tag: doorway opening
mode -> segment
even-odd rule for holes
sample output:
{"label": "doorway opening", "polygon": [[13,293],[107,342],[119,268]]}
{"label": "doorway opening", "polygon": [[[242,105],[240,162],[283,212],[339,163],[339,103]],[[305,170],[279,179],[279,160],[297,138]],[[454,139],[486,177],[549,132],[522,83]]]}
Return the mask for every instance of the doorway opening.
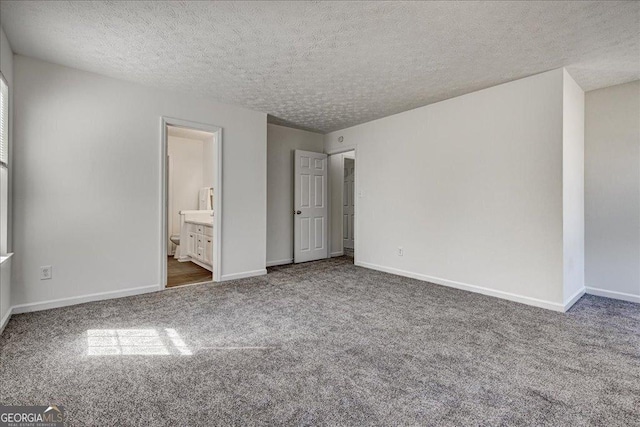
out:
{"label": "doorway opening", "polygon": [[343,256],[353,262],[355,258],[356,238],[356,199],[356,154],[354,150],[329,155],[329,165],[331,200],[331,212],[330,216],[331,232],[331,257]]}
{"label": "doorway opening", "polygon": [[161,251],[161,273],[162,283],[165,288],[220,280],[221,224],[221,199],[220,195],[221,169],[221,128],[174,119],[163,118],[162,123],[163,146],[162,179],[162,201],[163,211]]}
{"label": "doorway opening", "polygon": [[354,229],[355,223],[355,153],[351,152],[343,154],[344,169],[343,192],[343,206],[342,219],[343,245],[344,255],[353,259],[354,255],[355,245],[354,247],[355,235]]}

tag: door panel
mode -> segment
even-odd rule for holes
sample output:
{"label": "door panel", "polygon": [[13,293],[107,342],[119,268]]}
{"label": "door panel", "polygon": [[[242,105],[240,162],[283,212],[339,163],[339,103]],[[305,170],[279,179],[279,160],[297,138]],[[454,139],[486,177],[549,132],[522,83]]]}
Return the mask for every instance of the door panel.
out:
{"label": "door panel", "polygon": [[328,215],[327,202],[327,155],[319,153],[296,150],[294,161],[294,248],[294,259],[296,263],[320,259],[328,257],[327,238],[327,219]]}
{"label": "door panel", "polygon": [[315,208],[324,208],[324,185],[325,177],[316,175],[314,176],[315,180]]}
{"label": "door panel", "polygon": [[303,174],[300,178],[301,179],[300,200],[300,208],[306,208],[310,207],[311,187],[310,180],[311,176],[307,174]]}
{"label": "door panel", "polygon": [[314,249],[323,249],[324,247],[324,238],[317,238],[317,236],[324,236],[324,218],[321,218],[318,217],[314,218],[315,225],[314,236],[316,236]]}
{"label": "door panel", "polygon": [[349,233],[349,215],[347,215],[343,214],[343,222],[342,220],[343,228],[343,240],[348,239]]}
{"label": "door panel", "polygon": [[204,236],[205,241],[204,256],[204,262],[207,264],[212,265],[213,261],[213,242],[212,237],[206,236]]}
{"label": "door panel", "polygon": [[310,229],[310,218],[300,218],[300,224],[301,222],[300,231],[300,250],[305,251],[311,250],[309,245],[311,232]]}
{"label": "door panel", "polygon": [[187,255],[195,258],[197,255],[197,235],[193,232],[189,232],[188,235],[188,240],[186,248]]}

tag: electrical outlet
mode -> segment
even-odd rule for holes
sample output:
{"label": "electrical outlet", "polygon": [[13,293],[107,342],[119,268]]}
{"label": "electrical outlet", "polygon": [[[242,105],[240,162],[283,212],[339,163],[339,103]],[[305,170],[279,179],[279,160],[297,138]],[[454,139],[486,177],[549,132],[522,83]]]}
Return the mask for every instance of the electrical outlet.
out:
{"label": "electrical outlet", "polygon": [[398,248],[397,252],[398,256],[403,256],[403,247],[398,247]]}
{"label": "electrical outlet", "polygon": [[52,278],[52,266],[41,266],[40,269],[40,280],[47,280]]}

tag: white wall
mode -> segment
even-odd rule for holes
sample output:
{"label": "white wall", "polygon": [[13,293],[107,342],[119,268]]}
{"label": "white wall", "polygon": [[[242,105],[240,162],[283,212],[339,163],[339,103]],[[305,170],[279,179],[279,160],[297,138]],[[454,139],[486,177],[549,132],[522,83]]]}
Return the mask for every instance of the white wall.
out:
{"label": "white wall", "polygon": [[267,222],[267,265],[274,265],[290,263],[293,259],[293,159],[295,149],[316,152],[323,152],[323,136],[319,134],[272,124],[267,125],[267,157],[268,161],[267,174],[268,195]]}
{"label": "white wall", "polygon": [[[365,266],[557,310],[564,310],[563,221],[563,170],[563,70],[558,69],[325,135],[325,149],[330,152],[344,146],[357,146],[358,191],[362,193],[358,200],[358,264]],[[404,247],[404,257],[397,256],[398,246]],[[338,136],[344,136],[344,143],[338,142]]]}
{"label": "white wall", "polygon": [[[15,55],[15,218],[14,227],[15,255],[13,266],[15,270],[14,304],[31,304],[63,299],[63,303],[156,289],[160,283],[161,207],[160,188],[161,140],[160,117],[165,116],[223,127],[222,279],[264,273],[266,252],[266,114],[247,110],[191,96],[163,91]],[[53,265],[53,280],[39,281],[40,265]],[[41,308],[59,303],[30,305],[30,308]]]}
{"label": "white wall", "polygon": [[630,83],[597,90],[586,93],[585,176],[586,231],[586,284],[589,293],[640,302],[640,80]]}
{"label": "white wall", "polygon": [[585,284],[584,275],[585,268],[584,261],[584,235],[585,231],[584,222],[584,92],[567,72],[563,69],[563,169],[563,252],[564,302],[568,303],[571,299],[584,293]]}
{"label": "white wall", "polygon": [[[200,140],[168,136],[168,154],[170,158],[169,169],[169,190],[170,210],[169,235],[180,233],[180,218],[179,211],[184,210],[197,210],[199,206],[199,191],[203,187],[204,165],[213,163],[213,152],[206,163],[204,154],[204,142]],[[207,169],[212,169],[210,165]]]}
{"label": "white wall", "polygon": [[[13,53],[3,29],[0,26],[0,71],[7,81],[9,93],[9,170],[0,172],[1,174],[0,179],[4,185],[0,185],[1,191],[7,191],[8,203],[0,210],[0,218],[7,219],[6,226],[0,229],[0,239],[7,244],[6,251],[10,253],[13,249],[12,240],[12,175],[13,168],[12,164],[13,142],[13,97],[14,93],[13,72]],[[11,260],[8,260],[0,266],[0,332],[10,316],[11,298]]]}

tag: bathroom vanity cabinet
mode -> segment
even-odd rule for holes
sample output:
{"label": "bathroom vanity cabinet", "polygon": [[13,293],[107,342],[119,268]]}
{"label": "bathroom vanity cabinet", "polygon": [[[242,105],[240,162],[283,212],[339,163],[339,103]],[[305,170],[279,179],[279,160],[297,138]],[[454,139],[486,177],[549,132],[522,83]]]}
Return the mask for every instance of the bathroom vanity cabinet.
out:
{"label": "bathroom vanity cabinet", "polygon": [[193,262],[211,271],[212,271],[213,257],[213,224],[195,221],[185,221],[187,240],[185,245],[186,249],[186,254],[191,260]]}

